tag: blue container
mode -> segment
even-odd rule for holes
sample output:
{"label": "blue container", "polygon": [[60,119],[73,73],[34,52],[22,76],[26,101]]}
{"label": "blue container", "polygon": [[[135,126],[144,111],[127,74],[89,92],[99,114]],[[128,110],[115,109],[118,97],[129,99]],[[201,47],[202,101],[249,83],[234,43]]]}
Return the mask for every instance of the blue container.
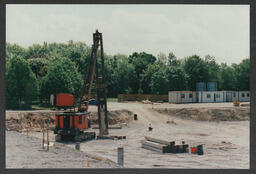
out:
{"label": "blue container", "polygon": [[215,82],[208,82],[207,85],[207,90],[210,91],[217,91],[217,83]]}
{"label": "blue container", "polygon": [[206,91],[206,83],[204,82],[200,82],[196,83],[196,91]]}
{"label": "blue container", "polygon": [[198,145],[197,148],[197,154],[199,155],[203,155],[204,154],[203,149],[203,145]]}

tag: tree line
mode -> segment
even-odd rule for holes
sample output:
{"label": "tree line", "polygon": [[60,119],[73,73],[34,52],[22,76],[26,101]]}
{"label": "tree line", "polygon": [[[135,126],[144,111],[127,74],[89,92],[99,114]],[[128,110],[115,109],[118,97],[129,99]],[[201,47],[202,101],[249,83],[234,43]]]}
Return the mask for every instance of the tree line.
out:
{"label": "tree line", "polygon": [[[213,56],[207,55],[203,58],[197,55],[181,58],[177,58],[172,51],[167,55],[160,52],[157,56],[144,52],[135,52],[130,55],[121,54],[111,55],[104,53],[107,91],[108,97],[117,97],[117,94],[166,94],[172,90],[196,90],[196,82],[217,82],[218,86],[218,90],[249,90],[250,63],[248,58],[244,59],[238,64],[227,65],[226,63],[217,63]],[[50,94],[65,93],[71,93],[79,97],[88,62],[90,61],[91,47],[81,42],[76,42],[70,41],[66,43],[54,43],[34,44],[25,49],[21,45],[6,43],[6,104],[7,108],[20,108],[23,106],[30,106],[33,101],[38,100],[42,103],[44,101],[49,101]]]}

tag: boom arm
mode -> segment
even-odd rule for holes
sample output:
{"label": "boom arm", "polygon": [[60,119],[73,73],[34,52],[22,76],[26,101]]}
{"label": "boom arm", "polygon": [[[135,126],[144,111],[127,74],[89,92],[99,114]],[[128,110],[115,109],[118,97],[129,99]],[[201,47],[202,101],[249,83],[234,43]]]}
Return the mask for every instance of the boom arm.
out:
{"label": "boom arm", "polygon": [[[93,42],[91,56],[86,72],[82,89],[81,94],[78,105],[78,111],[82,111],[81,104],[82,106],[82,101],[85,94],[85,90],[87,89],[88,90],[87,95],[86,108],[86,112],[88,112],[88,108],[89,102],[91,95],[92,84],[93,84],[95,72],[96,70],[96,86],[97,90],[96,91],[97,95],[98,107],[98,119],[100,131],[100,135],[108,134],[108,123],[107,114],[106,91],[105,80],[104,61],[104,57],[103,44],[102,33],[99,33],[97,29],[96,31],[93,35]],[[101,57],[101,76],[99,76],[97,58],[97,52],[100,45]]]}

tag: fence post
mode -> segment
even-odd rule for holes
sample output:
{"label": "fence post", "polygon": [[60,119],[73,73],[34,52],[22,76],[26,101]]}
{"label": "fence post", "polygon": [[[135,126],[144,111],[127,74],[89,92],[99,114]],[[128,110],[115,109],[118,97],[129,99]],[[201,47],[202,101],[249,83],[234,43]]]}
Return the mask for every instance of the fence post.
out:
{"label": "fence post", "polygon": [[42,142],[43,146],[42,147],[44,151],[44,141],[45,133],[43,128],[42,130],[43,134],[43,138]]}
{"label": "fence post", "polygon": [[47,129],[47,151],[49,151],[49,129]]}
{"label": "fence post", "polygon": [[90,161],[88,160],[86,160],[87,167],[89,167],[89,165]]}
{"label": "fence post", "polygon": [[80,142],[76,142],[75,148],[76,150],[80,150]]}
{"label": "fence post", "polygon": [[122,147],[119,147],[118,150],[118,165],[123,166],[124,164],[124,152]]}

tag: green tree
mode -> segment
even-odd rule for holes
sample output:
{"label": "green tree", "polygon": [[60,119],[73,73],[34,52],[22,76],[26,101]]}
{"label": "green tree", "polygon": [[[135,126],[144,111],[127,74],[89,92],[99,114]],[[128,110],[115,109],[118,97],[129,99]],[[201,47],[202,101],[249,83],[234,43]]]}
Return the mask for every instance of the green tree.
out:
{"label": "green tree", "polygon": [[155,72],[152,77],[150,85],[151,89],[154,94],[167,94],[168,92],[168,81],[166,77],[166,73],[163,69],[159,69],[161,70]]}
{"label": "green tree", "polygon": [[66,58],[61,58],[63,59],[57,59],[51,63],[48,74],[44,77],[43,77],[40,90],[40,93],[43,98],[49,98],[50,94],[65,93],[70,93],[75,95],[76,96],[80,95],[80,91],[82,87],[82,77],[80,73],[79,73],[75,64],[75,63]]}
{"label": "green tree", "polygon": [[186,73],[185,72],[182,68],[183,67],[175,66],[169,66],[166,71],[166,75],[168,80],[168,89],[169,91],[173,91],[186,90],[187,88],[187,78],[188,78]]}
{"label": "green tree", "polygon": [[207,82],[209,77],[209,74],[207,65],[204,60],[202,60],[198,55],[194,55],[185,59],[184,66],[185,67],[183,67],[185,71],[188,76],[188,86],[189,90],[191,90],[195,91],[196,89],[196,83],[199,82]]}
{"label": "green tree", "polygon": [[165,65],[168,63],[168,59],[166,55],[164,53],[160,52],[157,56],[157,60],[161,62]]}
{"label": "green tree", "polygon": [[168,56],[168,59],[167,64],[170,65],[175,66],[180,65],[180,62],[177,58],[173,52],[170,52]]}
{"label": "green tree", "polygon": [[140,77],[143,72],[149,65],[154,63],[156,61],[156,57],[150,54],[148,54],[144,52],[138,53],[136,52],[134,53],[128,57],[129,63],[130,63],[134,66],[136,75],[136,78],[133,78],[131,83],[131,87],[134,93],[138,93],[138,91],[141,87],[140,81]]}
{"label": "green tree", "polygon": [[219,85],[219,89],[222,90],[237,90],[235,86],[235,79],[236,81],[234,74],[235,76],[234,71],[234,69],[226,64],[227,63],[222,63],[220,66],[220,79],[218,85]]}
{"label": "green tree", "polygon": [[[65,49],[62,56],[65,57],[69,58],[72,62],[75,62],[78,68],[78,70],[81,74],[85,74],[87,67],[89,60],[90,62],[91,54],[91,48],[89,47],[85,44],[81,42],[77,42],[69,41],[66,48]],[[98,54],[98,59],[100,56],[100,54]]]}
{"label": "green tree", "polygon": [[16,44],[14,44],[6,43],[6,61],[10,60],[11,58],[15,56],[19,56],[23,58],[25,56],[26,52],[26,50],[22,47]]}
{"label": "green tree", "polygon": [[32,46],[28,47],[28,50],[27,48],[26,53],[24,57],[25,59],[34,58],[44,58],[48,56],[49,52],[46,41],[43,45],[37,44],[33,44]]}
{"label": "green tree", "polygon": [[108,97],[116,97],[117,93],[116,88],[115,89],[116,85],[116,79],[114,75],[115,70],[116,72],[117,66],[117,60],[123,56],[121,54],[119,58],[119,55],[115,55],[113,56],[108,56],[106,57],[105,55],[105,63],[104,61],[105,69],[105,74],[107,89],[107,93]]}
{"label": "green tree", "polygon": [[250,87],[250,60],[248,59],[243,59],[241,63],[237,65],[238,64],[232,64],[232,66],[234,69],[235,81],[235,85],[238,90],[248,90],[250,89],[249,85]]}
{"label": "green tree", "polygon": [[114,76],[116,80],[115,91],[118,93],[116,94],[125,93],[125,91],[129,91],[129,89],[130,83],[133,78],[135,78],[135,70],[132,64],[129,64],[127,59],[121,59],[123,60],[118,62],[116,71],[114,72]]}
{"label": "green tree", "polygon": [[108,96],[112,97],[116,97],[118,95],[116,94],[127,93],[132,93],[131,88],[129,88],[131,81],[132,78],[135,78],[135,71],[133,65],[128,63],[128,59],[126,55],[118,54],[113,56],[109,56],[105,55],[105,68],[106,80],[108,91]]}
{"label": "green tree", "polygon": [[14,109],[18,108],[21,109],[22,105],[23,101],[24,102],[26,106],[32,105],[31,104],[32,100],[33,100],[37,97],[38,91],[38,86],[36,78],[29,65],[27,61],[24,59],[18,56],[14,56],[9,62],[7,66],[6,75],[6,100],[7,108],[10,108]]}
{"label": "green tree", "polygon": [[220,78],[220,67],[216,62],[215,57],[208,55],[206,55],[205,58],[206,65],[208,69],[208,81],[211,82],[219,82]]}
{"label": "green tree", "polygon": [[33,72],[36,76],[39,81],[40,81],[41,78],[47,74],[49,64],[49,60],[44,58],[30,58],[32,59],[28,59],[28,62]]}
{"label": "green tree", "polygon": [[140,77],[141,90],[142,90],[144,94],[150,94],[152,93],[152,89],[149,85],[151,82],[153,74],[160,70],[160,69],[164,69],[167,67],[160,61],[158,61],[153,64],[148,65],[148,66],[143,72]]}

